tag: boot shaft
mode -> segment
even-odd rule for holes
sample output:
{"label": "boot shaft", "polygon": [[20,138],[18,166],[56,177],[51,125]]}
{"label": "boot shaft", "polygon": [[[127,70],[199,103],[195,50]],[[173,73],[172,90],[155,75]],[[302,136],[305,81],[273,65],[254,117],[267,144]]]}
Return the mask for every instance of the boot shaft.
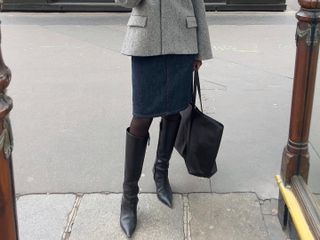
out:
{"label": "boot shaft", "polygon": [[143,138],[137,137],[130,133],[127,127],[126,134],[125,159],[124,175],[123,190],[125,194],[134,195],[138,194],[139,191],[138,182],[140,178],[143,166],[149,134]]}
{"label": "boot shaft", "polygon": [[177,134],[180,125],[181,119],[181,115],[178,120],[174,120],[170,121],[165,119],[166,118],[162,118],[160,124],[159,136],[157,150],[157,158],[165,162],[169,161],[170,158],[173,150]]}

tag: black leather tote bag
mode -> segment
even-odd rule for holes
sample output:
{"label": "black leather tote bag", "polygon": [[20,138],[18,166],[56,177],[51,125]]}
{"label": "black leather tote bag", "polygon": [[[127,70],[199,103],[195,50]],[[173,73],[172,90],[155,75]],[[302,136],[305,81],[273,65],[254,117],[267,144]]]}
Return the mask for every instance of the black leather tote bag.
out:
{"label": "black leather tote bag", "polygon": [[[216,158],[219,149],[224,127],[223,124],[208,116],[203,113],[200,84],[198,70],[194,70],[193,93],[193,97],[192,102],[187,109],[181,112],[182,117],[175,144],[175,148],[184,159],[189,174],[200,177],[210,178],[212,176],[217,172]],[[198,91],[201,108],[201,112],[196,106],[196,95]]]}

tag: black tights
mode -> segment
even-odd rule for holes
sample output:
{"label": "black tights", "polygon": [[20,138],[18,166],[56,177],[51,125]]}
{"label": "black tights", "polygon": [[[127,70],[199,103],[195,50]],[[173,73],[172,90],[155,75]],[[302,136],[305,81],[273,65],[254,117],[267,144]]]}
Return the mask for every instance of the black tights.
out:
{"label": "black tights", "polygon": [[[153,120],[153,118],[137,117],[134,116],[131,121],[130,128],[130,133],[138,137],[143,137],[147,135],[151,124]],[[168,121],[176,121],[180,119],[180,113],[176,113],[176,114],[167,115],[162,117],[164,119]]]}

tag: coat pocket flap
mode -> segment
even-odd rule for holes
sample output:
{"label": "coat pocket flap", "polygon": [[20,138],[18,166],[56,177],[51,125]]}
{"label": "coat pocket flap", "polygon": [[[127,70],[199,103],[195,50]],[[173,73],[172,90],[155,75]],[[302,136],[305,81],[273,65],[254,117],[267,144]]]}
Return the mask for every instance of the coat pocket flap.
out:
{"label": "coat pocket flap", "polygon": [[198,25],[197,26],[197,21],[195,16],[187,16],[186,19],[187,24],[187,28],[197,27]]}
{"label": "coat pocket flap", "polygon": [[145,27],[147,22],[147,16],[133,15],[131,15],[129,19],[127,24],[128,26]]}

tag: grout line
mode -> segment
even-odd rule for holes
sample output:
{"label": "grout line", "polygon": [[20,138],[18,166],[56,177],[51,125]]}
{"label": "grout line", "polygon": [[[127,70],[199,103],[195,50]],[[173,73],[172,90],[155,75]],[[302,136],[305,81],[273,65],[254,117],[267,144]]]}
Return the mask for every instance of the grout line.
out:
{"label": "grout line", "polygon": [[208,179],[209,181],[210,192],[213,193],[213,189],[212,185],[211,178]]}
{"label": "grout line", "polygon": [[259,205],[260,214],[262,218],[263,224],[268,237],[268,239],[272,240],[271,237],[271,236],[270,232],[266,223],[265,216],[263,213],[262,207],[265,202],[260,200],[261,199],[257,198]]}
{"label": "grout line", "polygon": [[62,236],[62,240],[68,240],[71,234],[73,224],[74,224],[75,219],[77,215],[78,210],[82,199],[83,198],[83,194],[78,194],[76,197],[74,205],[72,209],[69,214],[67,223],[64,231]]}
{"label": "grout line", "polygon": [[[270,229],[270,228],[267,223],[265,217],[268,216],[272,217],[277,218],[278,214],[272,213],[263,213],[263,205],[265,205],[267,201],[269,201],[271,207],[271,201],[274,200],[279,200],[275,198],[271,198],[269,199],[263,200],[259,200],[260,209],[260,213],[262,217],[263,223],[267,233],[269,240],[271,240],[273,239],[272,234],[272,230],[274,229]],[[288,238],[288,234],[285,229],[284,231],[282,228],[283,233],[285,237],[280,239],[287,240],[291,240]],[[279,221],[278,224],[280,224]],[[272,212],[272,209],[271,210]]]}
{"label": "grout line", "polygon": [[[263,201],[273,199],[278,199],[273,197],[268,197],[264,198],[254,191],[214,191],[212,188],[212,192],[208,191],[195,191],[185,192],[173,191],[173,194],[216,194],[220,195],[229,194],[248,194],[248,193],[256,195],[258,199]],[[91,192],[51,192],[53,193],[44,192],[42,193],[40,192],[20,194],[16,194],[16,198],[18,198],[30,195],[47,195],[64,194],[62,195],[71,194],[82,195],[87,194],[85,195],[92,194],[107,194],[105,195],[114,194],[122,194],[122,191],[117,192],[115,191],[95,191]],[[140,191],[139,194],[156,194],[156,192],[144,191]]]}
{"label": "grout line", "polygon": [[31,195],[58,195],[58,194],[62,195],[66,195],[70,194],[75,195],[94,194],[114,194],[123,193],[121,192],[115,192],[103,191],[79,192],[61,192],[55,191],[57,192],[42,192],[24,193],[16,193],[16,198],[18,198]]}
{"label": "grout line", "polygon": [[187,211],[186,207],[187,201],[187,197],[184,193],[182,196],[183,200],[183,228],[184,236],[184,240],[188,240],[187,237],[188,226],[187,225]]}
{"label": "grout line", "polygon": [[191,232],[190,223],[191,217],[189,201],[188,194],[183,194],[183,214],[184,232],[184,239],[187,240],[191,240]]}

